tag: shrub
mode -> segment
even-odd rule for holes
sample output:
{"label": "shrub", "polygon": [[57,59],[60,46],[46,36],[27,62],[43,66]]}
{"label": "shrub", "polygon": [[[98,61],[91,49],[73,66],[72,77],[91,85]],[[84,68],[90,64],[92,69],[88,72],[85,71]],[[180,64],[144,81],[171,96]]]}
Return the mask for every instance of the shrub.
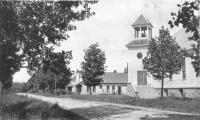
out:
{"label": "shrub", "polygon": [[25,120],[29,119],[34,120],[48,120],[46,119],[67,120],[71,119],[78,120],[85,120],[85,119],[78,115],[69,111],[62,109],[59,105],[55,104],[52,105],[52,104],[45,102],[40,101],[32,98],[27,98],[26,96],[10,95],[2,95],[0,98],[0,120],[7,120],[11,119],[20,120]]}

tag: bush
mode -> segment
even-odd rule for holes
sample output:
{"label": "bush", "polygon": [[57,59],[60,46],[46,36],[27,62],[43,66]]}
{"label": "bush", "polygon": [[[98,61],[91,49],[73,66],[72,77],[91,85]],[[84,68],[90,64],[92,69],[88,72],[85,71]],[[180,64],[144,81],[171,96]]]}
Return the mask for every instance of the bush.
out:
{"label": "bush", "polygon": [[35,99],[24,97],[26,96],[10,95],[2,95],[0,98],[0,119],[3,120],[15,119],[16,120],[25,120],[29,119],[36,120],[45,120],[49,119],[64,120],[74,119],[79,120],[85,120],[82,117],[69,111],[65,110],[61,108],[56,104],[53,105],[46,102],[43,102]]}
{"label": "bush", "polygon": [[28,92],[33,93],[38,93],[38,89],[32,89]]}

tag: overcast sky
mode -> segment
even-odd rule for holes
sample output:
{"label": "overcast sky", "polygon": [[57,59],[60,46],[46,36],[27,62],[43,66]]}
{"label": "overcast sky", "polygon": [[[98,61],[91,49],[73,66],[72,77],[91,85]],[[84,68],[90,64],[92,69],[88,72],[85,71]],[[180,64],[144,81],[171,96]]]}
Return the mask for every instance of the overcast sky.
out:
{"label": "overcast sky", "polygon": [[[84,54],[83,50],[85,50],[91,44],[98,42],[100,46],[105,52],[107,61],[106,62],[107,67],[107,71],[113,71],[115,68],[118,72],[122,72],[126,66],[126,58],[122,57],[124,52],[128,49],[124,46],[133,39],[133,29],[131,25],[137,18],[141,14],[148,18],[154,27],[153,30],[153,36],[158,36],[158,29],[162,26],[169,27],[167,23],[171,18],[170,13],[178,10],[177,7],[177,3],[182,3],[184,0],[99,0],[99,2],[92,6],[92,11],[96,12],[96,15],[91,17],[87,20],[75,23],[77,30],[69,33],[70,37],[67,41],[61,43],[61,47],[57,48],[56,47],[56,51],[67,50],[72,50],[73,58],[71,62],[70,66],[72,70],[80,69],[80,64],[83,59]],[[21,82],[25,82],[29,79],[29,75],[27,74],[26,69],[20,69],[22,70],[14,75],[14,81]],[[177,30],[173,30],[172,33],[175,31]]]}

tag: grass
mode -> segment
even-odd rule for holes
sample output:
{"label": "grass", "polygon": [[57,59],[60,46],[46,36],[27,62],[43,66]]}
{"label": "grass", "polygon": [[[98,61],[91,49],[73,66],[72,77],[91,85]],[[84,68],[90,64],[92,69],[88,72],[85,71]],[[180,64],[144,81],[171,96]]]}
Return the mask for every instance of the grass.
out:
{"label": "grass", "polygon": [[171,97],[162,99],[159,98],[155,99],[140,99],[127,96],[119,95],[65,95],[59,97],[70,97],[76,99],[88,100],[92,101],[109,102],[113,103],[126,104],[138,106],[151,107],[160,109],[176,111],[183,112],[189,112],[200,113],[200,99],[191,99],[187,98],[183,99],[179,98],[175,98]]}
{"label": "grass", "polygon": [[148,116],[146,116],[140,119],[143,120],[200,120],[200,116],[186,116],[182,115],[170,114],[170,116],[169,114],[167,118],[152,118]]}
{"label": "grass", "polygon": [[106,117],[112,115],[127,113],[132,112],[137,109],[132,109],[128,108],[120,107],[109,105],[106,106],[96,106],[88,108],[83,108],[73,109],[72,112],[76,113],[82,116],[87,119],[91,119],[93,118],[98,119]]}
{"label": "grass", "polygon": [[111,115],[121,114],[131,112],[135,110],[135,109],[130,108],[120,107],[110,105],[102,106],[97,106],[86,108],[78,108],[69,110],[65,110],[61,108],[56,104],[52,104],[35,99],[31,98],[27,98],[26,96],[10,95],[4,95],[0,97],[0,120],[86,120],[94,118],[96,119],[100,119],[108,116]]}
{"label": "grass", "polygon": [[40,101],[35,99],[29,98],[23,96],[13,95],[2,95],[0,98],[0,119],[3,120],[44,120],[86,120],[86,119],[79,115],[73,112],[65,110],[61,108],[56,104],[53,105],[45,102]]}

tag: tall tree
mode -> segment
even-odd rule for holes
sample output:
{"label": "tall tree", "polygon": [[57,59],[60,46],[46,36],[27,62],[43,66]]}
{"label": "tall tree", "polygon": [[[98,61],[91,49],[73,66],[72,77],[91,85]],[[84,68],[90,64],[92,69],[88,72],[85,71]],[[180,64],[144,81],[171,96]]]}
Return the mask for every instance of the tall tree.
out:
{"label": "tall tree", "polygon": [[90,1],[91,2],[85,1],[87,2],[79,1],[30,1],[26,2],[15,2],[16,9],[19,23],[20,30],[20,34],[22,34],[20,41],[22,43],[21,47],[23,51],[23,54],[26,55],[26,59],[28,62],[28,66],[29,70],[34,70],[42,66],[42,62],[45,58],[44,57],[47,51],[49,53],[49,49],[53,49],[53,46],[59,46],[61,41],[65,40],[69,37],[67,33],[68,31],[75,30],[76,26],[72,24],[72,23],[76,21],[80,21],[84,20],[94,14],[93,12],[90,12],[90,8],[89,5],[94,3],[96,2]]}
{"label": "tall tree", "polygon": [[200,76],[200,36],[200,27],[199,29],[200,23],[200,15],[198,15],[199,9],[200,0],[196,0],[191,2],[185,1],[182,5],[180,4],[176,5],[179,7],[178,13],[174,12],[171,13],[172,17],[172,20],[169,21],[170,26],[172,27],[182,25],[186,32],[192,32],[193,34],[192,36],[187,39],[190,40],[195,41],[195,44],[192,45],[192,48],[194,52],[190,56],[192,59],[192,63],[196,73],[196,76]]}
{"label": "tall tree", "polygon": [[170,34],[168,29],[164,29],[164,27],[163,26],[160,30],[160,32],[159,37],[151,40],[149,45],[148,50],[149,55],[144,58],[143,61],[144,69],[146,69],[148,73],[149,73],[156,79],[161,80],[161,98],[163,98],[163,94],[164,78],[170,77],[170,76],[174,74],[178,74],[181,70],[184,60],[183,52],[182,51],[179,45],[175,42],[175,38],[173,38]]}
{"label": "tall tree", "polygon": [[84,51],[85,53],[84,60],[81,64],[82,71],[81,74],[84,84],[89,87],[90,91],[90,94],[92,94],[91,88],[92,86],[94,87],[99,84],[102,80],[102,75],[104,74],[105,70],[105,62],[106,60],[104,51],[102,51],[99,47],[98,43],[97,43],[90,45],[89,48]]}
{"label": "tall tree", "polygon": [[[0,53],[1,57],[0,58],[0,81],[11,80],[12,76],[9,72],[9,76],[3,80],[3,76],[6,69],[7,70],[12,69],[12,73],[17,71],[21,67],[20,63],[24,60],[28,62],[28,69],[31,71],[36,71],[43,66],[42,65],[45,58],[44,57],[51,48],[52,51],[54,46],[59,46],[61,41],[65,40],[69,37],[66,32],[77,29],[73,22],[85,20],[87,18],[95,14],[90,9],[90,4],[97,3],[94,1],[0,1],[0,40],[1,38]],[[24,59],[19,59],[16,53],[15,57],[3,56],[2,58],[2,54],[6,51],[14,52],[12,51],[16,48],[15,52],[20,51],[19,53],[24,56]],[[7,59],[7,57],[12,58],[12,65],[8,66],[3,64],[3,59]],[[5,44],[9,44],[13,46],[12,49],[8,49],[4,51],[2,47]],[[13,64],[16,67],[12,67]]]}
{"label": "tall tree", "polygon": [[20,55],[19,50],[20,52],[20,47],[17,43],[18,35],[17,33],[18,29],[17,22],[17,18],[14,9],[12,9],[12,4],[8,3],[4,3],[0,2],[0,82],[2,85],[1,84],[0,87],[0,91],[2,86],[3,89],[7,89],[7,88],[11,87],[12,83],[12,75],[20,69],[22,60],[22,55]]}
{"label": "tall tree", "polygon": [[70,63],[70,59],[72,59],[72,57],[71,52],[67,52],[63,51],[58,53],[50,52],[47,54],[46,53],[45,60],[43,62],[43,70],[47,73],[48,71],[54,74],[54,86],[55,92],[57,88],[63,88],[61,89],[65,88],[65,87],[70,81],[71,76],[72,74],[70,68],[66,66]]}

